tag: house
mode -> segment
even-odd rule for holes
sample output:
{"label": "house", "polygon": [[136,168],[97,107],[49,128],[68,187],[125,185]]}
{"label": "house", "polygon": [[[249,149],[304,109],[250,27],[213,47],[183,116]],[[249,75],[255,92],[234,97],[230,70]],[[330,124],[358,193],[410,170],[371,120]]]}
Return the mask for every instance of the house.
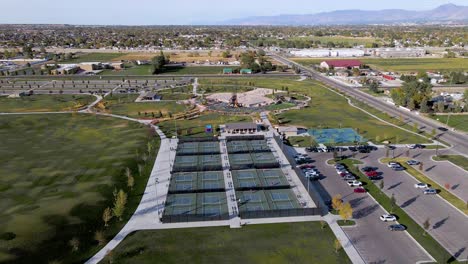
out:
{"label": "house", "polygon": [[279,127],[277,130],[280,134],[285,136],[285,138],[288,138],[292,136],[297,136],[298,134],[298,128],[296,127]]}
{"label": "house", "polygon": [[359,60],[329,60],[321,62],[320,66],[321,68],[330,69],[344,69],[359,68],[362,66],[362,62]]}
{"label": "house", "polygon": [[78,65],[82,70],[87,71],[93,71],[102,69],[102,63],[98,62],[83,62]]}
{"label": "house", "polygon": [[51,72],[52,75],[59,75],[70,74],[74,74],[80,70],[80,68],[78,65],[74,64],[60,64],[58,68],[57,69],[53,69]]}
{"label": "house", "polygon": [[239,123],[230,123],[226,124],[225,129],[227,133],[235,133],[233,134],[240,133],[254,133],[258,131],[258,129],[257,124],[248,122],[241,122]]}
{"label": "house", "polygon": [[163,97],[153,92],[148,92],[143,96],[142,100],[153,101],[160,101],[162,98]]}
{"label": "house", "polygon": [[231,68],[224,68],[223,70],[223,74],[232,74],[233,73],[233,69]]}
{"label": "house", "polygon": [[252,74],[252,70],[250,69],[241,69],[240,72],[240,74]]}

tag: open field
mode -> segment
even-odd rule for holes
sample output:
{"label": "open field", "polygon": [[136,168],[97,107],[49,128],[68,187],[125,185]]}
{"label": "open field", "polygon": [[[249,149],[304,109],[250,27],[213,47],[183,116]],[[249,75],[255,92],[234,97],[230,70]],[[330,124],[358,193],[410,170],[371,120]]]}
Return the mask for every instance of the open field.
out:
{"label": "open field", "polygon": [[105,62],[116,61],[120,61],[119,57],[124,56],[124,54],[122,53],[85,53],[81,54],[75,55],[77,57],[70,60],[64,61],[60,63],[72,63],[91,62]]}
{"label": "open field", "polygon": [[63,95],[39,95],[23,96],[19,98],[12,98],[0,97],[0,112],[39,112],[62,111],[69,111],[78,110],[83,107],[91,103],[95,100],[95,97],[90,95]]}
{"label": "open field", "polygon": [[[365,58],[357,58],[365,64],[369,65],[373,68],[385,71],[407,72],[430,71],[451,71],[468,70],[468,64],[465,58],[395,58],[391,59],[377,58],[373,59]],[[294,58],[293,60],[301,64],[308,66],[319,63],[325,60],[338,60],[340,59],[326,58]]]}
{"label": "open field", "polygon": [[336,36],[315,36],[311,37],[297,37],[292,39],[297,39],[302,40],[307,39],[315,41],[319,41],[324,45],[328,43],[326,42],[343,43],[347,43],[353,46],[358,45],[363,45],[375,43],[381,43],[383,42],[379,39],[374,38],[370,37],[356,37]]}
{"label": "open field", "polygon": [[307,147],[316,146],[318,145],[312,137],[308,136],[291,136],[293,137],[288,137],[288,140],[291,145],[294,146],[298,145],[300,147]]}
{"label": "open field", "polygon": [[113,114],[123,115],[125,116],[137,118],[140,117],[152,117],[152,113],[157,115],[160,111],[163,116],[168,116],[170,112],[170,114],[174,114],[182,112],[189,109],[189,106],[179,104],[174,101],[147,102],[143,102],[137,103],[134,102],[138,95],[134,94],[114,94],[111,96],[106,97],[103,101],[106,107],[106,110]]}
{"label": "open field", "polygon": [[[343,249],[335,253],[334,244],[335,237],[329,227],[322,229],[318,222],[305,222],[303,223],[269,224],[261,225],[248,225],[238,229],[231,229],[227,227],[217,227],[148,231],[137,232],[127,238],[115,249],[112,257],[115,263],[154,263],[155,259],[160,263],[269,263],[273,264],[286,263],[351,263]],[[106,258],[104,262],[110,260]]]}
{"label": "open field", "polygon": [[[209,51],[180,51],[176,52],[164,52],[165,55],[170,57],[171,62],[185,62],[189,63],[196,62],[205,62],[206,60],[213,61],[220,61],[218,60],[227,61],[235,61],[235,55],[239,53],[239,52],[232,51],[230,52],[232,56],[229,58],[222,58],[222,51],[212,51],[210,57]],[[144,51],[140,53],[130,53],[122,55],[116,58],[118,60],[150,60],[155,56],[159,55],[159,52],[155,52],[151,53],[149,52],[145,53]]]}
{"label": "open field", "polygon": [[468,171],[468,158],[465,157],[460,155],[439,155],[441,156],[436,156],[432,158],[437,161],[441,161],[445,160],[449,161]]}
{"label": "open field", "polygon": [[446,124],[447,124],[447,119],[449,119],[448,125],[451,127],[455,128],[457,130],[461,130],[467,132],[468,132],[468,115],[450,115],[450,118],[449,115],[429,115],[429,117],[440,122],[442,126]]}
{"label": "open field", "polygon": [[[148,132],[148,128],[123,120],[84,114],[56,114],[48,115],[0,116],[0,137],[3,141],[0,145],[0,217],[0,262],[13,263],[48,263],[55,260],[65,263],[81,263],[99,249],[93,233],[98,230],[104,230],[104,237],[108,239],[115,235],[125,223],[138,205],[154,160],[154,152],[147,156],[147,143],[150,142],[154,150],[158,150],[158,140]],[[122,189],[128,193],[128,202],[122,222],[112,218],[109,226],[105,230],[101,216],[106,206],[112,206],[114,189]],[[135,185],[132,192],[128,187],[124,171],[126,167],[130,168],[135,179]],[[79,240],[79,250],[72,253],[69,241],[74,237]],[[143,164],[142,174],[138,173],[137,164]]]}
{"label": "open field", "polygon": [[[430,235],[424,235],[424,229],[419,225],[399,206],[393,207],[392,206],[391,198],[386,195],[372,180],[369,180],[355,165],[357,160],[351,159],[346,159],[339,162],[345,164],[350,172],[359,177],[359,179],[364,185],[368,193],[387,211],[393,211],[394,214],[398,216],[398,222],[407,227],[407,231],[430,255],[436,259],[437,263],[459,263],[456,261],[452,260],[449,253]],[[360,164],[360,162],[356,164]]]}
{"label": "open field", "polygon": [[229,83],[235,82],[240,85],[244,80],[246,86],[249,82],[258,87],[271,88],[281,90],[282,87],[287,87],[290,92],[295,92],[307,95],[313,99],[309,103],[309,107],[299,110],[293,110],[285,112],[276,116],[280,123],[286,125],[294,125],[309,128],[354,128],[365,138],[374,142],[382,142],[388,140],[395,142],[397,141],[402,144],[407,143],[427,143],[428,141],[423,138],[386,124],[349,105],[346,99],[325,88],[318,83],[310,81],[305,81],[299,82],[294,80],[257,78],[255,79],[224,79],[220,80],[208,79],[201,79],[201,83],[218,83],[222,82]]}
{"label": "open field", "polygon": [[[252,118],[243,116],[235,116],[223,115],[215,113],[205,113],[194,119],[188,120],[178,120],[177,122],[171,121],[165,121],[158,124],[161,130],[168,136],[175,136],[175,126],[177,129],[179,136],[188,136],[195,137],[212,136],[215,134],[219,134],[219,125],[227,123],[236,122],[252,122]],[[205,133],[205,125],[212,125],[215,132],[211,134]]]}

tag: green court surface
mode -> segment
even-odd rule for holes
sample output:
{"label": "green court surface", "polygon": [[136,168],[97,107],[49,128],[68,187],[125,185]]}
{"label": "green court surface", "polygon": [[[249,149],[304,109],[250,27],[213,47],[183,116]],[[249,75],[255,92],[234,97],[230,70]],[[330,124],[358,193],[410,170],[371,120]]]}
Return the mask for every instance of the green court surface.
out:
{"label": "green court surface", "polygon": [[178,144],[177,149],[177,155],[187,155],[206,154],[215,154],[220,153],[220,149],[219,142],[217,141],[211,141],[207,142],[183,142]]}
{"label": "green court surface", "polygon": [[213,216],[225,214],[228,212],[226,201],[226,192],[210,192],[208,193],[198,193],[176,194],[170,194],[168,195],[164,211],[164,215],[168,216],[185,215],[198,215]]}
{"label": "green court surface", "polygon": [[214,170],[212,171],[222,170],[221,160],[221,156],[218,154],[208,155],[194,155],[176,156],[173,168],[173,172],[182,172],[201,171]]}
{"label": "green court surface", "polygon": [[225,188],[223,172],[221,171],[205,171],[203,172],[185,172],[175,173],[171,175],[171,179],[169,188],[169,192],[173,193],[184,192],[190,192],[212,190],[224,189]]}
{"label": "green court surface", "polygon": [[241,213],[245,211],[264,211],[275,210],[290,209],[301,208],[301,207],[292,191],[288,189],[279,189],[275,190],[265,190],[243,191],[237,191],[236,196],[239,200],[238,206]]}
{"label": "green court surface", "polygon": [[249,170],[232,170],[232,177],[236,190],[256,188],[271,188],[288,187],[290,186],[282,171],[279,169],[260,169],[256,170],[253,169]]}

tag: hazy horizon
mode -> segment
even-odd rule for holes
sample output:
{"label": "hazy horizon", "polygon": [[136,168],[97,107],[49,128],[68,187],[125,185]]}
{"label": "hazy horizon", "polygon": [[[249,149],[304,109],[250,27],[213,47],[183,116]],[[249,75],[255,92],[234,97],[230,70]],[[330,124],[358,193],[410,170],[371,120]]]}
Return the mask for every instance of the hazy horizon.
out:
{"label": "hazy horizon", "polygon": [[355,9],[368,10],[394,9],[417,10],[428,10],[444,4],[451,3],[459,5],[468,5],[468,0],[455,0],[451,1],[429,0],[422,3],[418,1],[407,1],[399,0],[379,2],[368,0],[360,1],[359,5],[353,2],[343,2],[339,0],[332,0],[322,3],[305,4],[299,0],[282,1],[278,0],[262,0],[258,1],[238,0],[227,7],[211,0],[200,0],[196,2],[188,0],[174,0],[170,2],[162,2],[147,0],[138,0],[138,3],[122,0],[103,0],[99,1],[83,0],[78,3],[69,3],[61,1],[49,1],[27,0],[10,1],[0,0],[3,10],[9,10],[0,16],[0,24],[62,24],[85,25],[185,25],[215,24],[227,20],[255,16],[271,16],[283,14],[309,14],[339,10]]}

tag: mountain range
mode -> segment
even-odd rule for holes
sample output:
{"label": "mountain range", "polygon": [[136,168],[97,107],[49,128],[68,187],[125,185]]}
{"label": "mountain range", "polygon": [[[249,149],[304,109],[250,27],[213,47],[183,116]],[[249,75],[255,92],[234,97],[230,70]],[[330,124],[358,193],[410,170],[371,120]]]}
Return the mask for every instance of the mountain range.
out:
{"label": "mountain range", "polygon": [[312,14],[294,14],[271,16],[259,16],[229,20],[219,23],[223,25],[271,25],[284,26],[289,25],[293,26],[308,25],[345,25],[384,24],[407,23],[464,23],[468,22],[468,6],[461,6],[453,4],[445,4],[431,10],[421,11],[414,11],[399,9],[391,9],[371,11],[363,10],[346,10],[327,12]]}

